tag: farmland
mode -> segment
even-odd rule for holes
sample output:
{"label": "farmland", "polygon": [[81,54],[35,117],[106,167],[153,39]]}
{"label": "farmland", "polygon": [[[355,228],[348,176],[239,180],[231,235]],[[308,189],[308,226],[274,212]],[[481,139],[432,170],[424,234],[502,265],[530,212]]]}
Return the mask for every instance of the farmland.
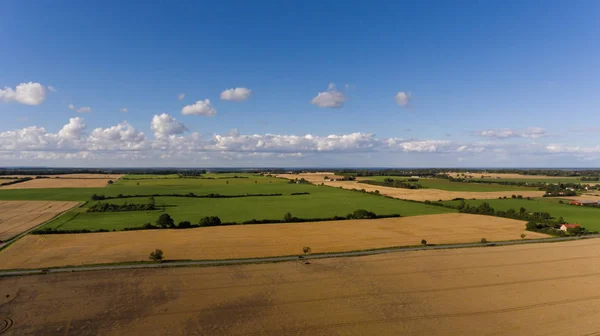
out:
{"label": "farmland", "polygon": [[[568,223],[577,223],[589,230],[600,231],[600,208],[595,208],[576,206],[565,204],[560,204],[559,199],[553,198],[540,198],[535,200],[517,199],[475,200],[470,200],[466,201],[468,205],[477,206],[484,202],[488,202],[494,209],[503,210],[514,209],[518,211],[522,206],[529,212],[547,212],[557,218],[562,216]],[[443,203],[454,206],[458,205],[460,201],[451,201]]]}
{"label": "farmland", "polygon": [[[421,185],[425,188],[436,189],[450,191],[481,192],[508,191],[516,192],[537,190],[536,188],[532,188],[497,184],[488,184],[470,183],[452,182],[448,180],[439,178],[419,178],[417,183]],[[358,179],[362,181],[373,181],[382,182],[387,178],[402,180],[409,179],[404,176],[373,176],[371,177],[363,177]]]}
{"label": "farmland", "polygon": [[0,268],[30,268],[107,263],[146,260],[148,252],[157,247],[164,249],[170,259],[221,259],[292,255],[300,253],[303,246],[311,246],[315,253],[334,252],[400,246],[418,245],[423,237],[431,244],[440,244],[464,242],[479,242],[483,236],[490,240],[514,240],[525,234],[532,239],[549,237],[542,234],[525,231],[525,223],[517,220],[477,215],[451,213],[449,214],[366,220],[330,221],[325,222],[211,227],[180,230],[155,230],[97,233],[70,235],[30,235],[17,242],[4,251],[0,264]]}
{"label": "farmland", "polygon": [[34,201],[0,201],[0,241],[6,241],[27,230],[43,223],[51,219],[61,213],[70,209],[78,204],[77,202],[56,202]]}
{"label": "farmland", "polygon": [[[117,335],[132,334],[156,335],[163,334],[260,335],[306,334],[325,335],[397,335],[400,330],[403,335],[465,335],[477,330],[478,335],[519,334],[590,335],[597,332],[597,322],[600,317],[600,298],[595,290],[600,279],[596,265],[600,260],[600,241],[595,239],[562,243],[454,250],[410,252],[363,257],[315,260],[309,265],[294,262],[238,266],[144,270],[101,271],[8,278],[0,280],[0,314],[14,323],[7,335],[68,333]],[[578,323],[564,323],[567,316],[577,316]]]}
{"label": "farmland", "polygon": [[0,187],[0,190],[23,189],[42,189],[65,188],[95,188],[107,186],[109,179],[100,178],[96,179],[87,178],[83,179],[71,178],[37,178],[28,181],[4,186]]}
{"label": "farmland", "polygon": [[450,172],[446,174],[456,178],[462,178],[466,177],[471,179],[478,180],[501,182],[506,181],[514,182],[545,183],[586,183],[581,181],[579,177],[563,176],[532,175],[528,175],[511,173],[460,173]]}

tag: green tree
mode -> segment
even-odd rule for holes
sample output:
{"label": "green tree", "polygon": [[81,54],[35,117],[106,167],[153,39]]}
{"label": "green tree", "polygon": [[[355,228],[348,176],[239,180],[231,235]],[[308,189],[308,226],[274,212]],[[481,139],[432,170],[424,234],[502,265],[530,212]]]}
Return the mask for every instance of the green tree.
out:
{"label": "green tree", "polygon": [[160,249],[156,249],[156,250],[150,253],[149,258],[150,259],[153,261],[158,262],[163,260],[164,259],[164,255],[162,250]]}
{"label": "green tree", "polygon": [[291,213],[289,212],[287,212],[284,216],[283,220],[285,221],[283,222],[291,222],[293,221],[293,217]]}
{"label": "green tree", "polygon": [[221,224],[221,221],[219,217],[215,216],[207,216],[200,219],[199,224],[201,226],[217,226]]}
{"label": "green tree", "polygon": [[524,239],[526,237],[526,233],[525,235],[524,233],[520,235],[521,239]]}
{"label": "green tree", "polygon": [[481,238],[481,243],[483,244],[487,244],[487,242],[488,242],[486,238]]}
{"label": "green tree", "polygon": [[424,239],[421,240],[421,245],[426,246],[427,246],[427,241]]}
{"label": "green tree", "polygon": [[521,207],[519,211],[520,214],[523,215],[526,213],[526,209],[523,207]]}
{"label": "green tree", "polygon": [[178,223],[178,228],[190,228],[191,226],[191,222],[187,221],[183,221]]}
{"label": "green tree", "polygon": [[150,196],[148,199],[148,203],[153,209],[155,206],[155,200],[154,196]]}
{"label": "green tree", "polygon": [[174,227],[174,221],[171,217],[171,216],[166,213],[162,213],[164,214],[161,214],[156,222],[157,225],[163,228],[172,227]]}
{"label": "green tree", "polygon": [[108,185],[112,185],[114,182],[111,180],[110,179],[107,183]]}
{"label": "green tree", "polygon": [[306,246],[303,247],[303,252],[305,256],[313,250],[310,247]]}

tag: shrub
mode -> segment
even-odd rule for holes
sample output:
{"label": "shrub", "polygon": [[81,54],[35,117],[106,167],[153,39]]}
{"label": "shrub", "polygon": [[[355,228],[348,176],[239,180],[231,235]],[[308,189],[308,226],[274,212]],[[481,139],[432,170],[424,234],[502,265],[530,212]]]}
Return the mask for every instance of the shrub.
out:
{"label": "shrub", "polygon": [[351,214],[349,214],[349,218],[356,219],[372,219],[377,217],[375,213],[362,209],[358,209],[360,210],[356,210]]}
{"label": "shrub", "polygon": [[160,249],[156,249],[156,250],[150,253],[149,258],[150,259],[155,262],[162,261],[164,257],[163,251]]}
{"label": "shrub", "polygon": [[304,246],[303,249],[304,256],[305,255],[311,252],[313,250],[310,247],[306,246]]}
{"label": "shrub", "polygon": [[421,240],[421,245],[426,246],[427,246],[427,241],[424,239]]}
{"label": "shrub", "polygon": [[159,226],[163,228],[172,227],[174,227],[174,220],[166,213],[160,215],[156,223]]}
{"label": "shrub", "polygon": [[486,238],[481,238],[481,243],[483,244],[487,244],[487,242],[488,242]]}
{"label": "shrub", "polygon": [[191,228],[192,226],[190,221],[181,221],[183,222],[179,222],[177,226],[179,228]]}
{"label": "shrub", "polygon": [[522,234],[520,235],[521,239],[524,239],[526,236],[526,234]]}
{"label": "shrub", "polygon": [[293,217],[291,213],[289,212],[287,212],[284,216],[283,218],[284,222],[292,222],[294,218]]}
{"label": "shrub", "polygon": [[199,224],[201,226],[216,226],[221,225],[221,221],[219,217],[215,216],[207,216],[200,219]]}

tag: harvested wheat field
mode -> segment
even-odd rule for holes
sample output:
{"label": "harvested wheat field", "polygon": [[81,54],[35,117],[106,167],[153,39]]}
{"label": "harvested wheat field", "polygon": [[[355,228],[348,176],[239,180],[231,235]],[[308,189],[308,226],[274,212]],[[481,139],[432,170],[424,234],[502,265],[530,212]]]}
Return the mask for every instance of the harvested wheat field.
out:
{"label": "harvested wheat field", "polygon": [[31,228],[41,224],[51,219],[59,214],[76,206],[78,202],[42,201],[0,201],[0,241],[7,240]]}
{"label": "harvested wheat field", "polygon": [[[424,335],[597,335],[600,318],[600,272],[597,266],[600,261],[600,239],[558,243],[432,251],[392,253],[373,256],[314,260],[308,265],[297,262],[219,267],[105,271],[54,274],[0,279],[0,328],[4,319],[11,326],[5,335],[45,334],[97,335]],[[577,322],[567,323],[573,317]]]}
{"label": "harvested wheat field", "polygon": [[317,184],[322,184],[333,187],[341,187],[345,189],[363,189],[369,192],[377,191],[381,194],[400,199],[420,201],[425,201],[452,200],[457,198],[474,199],[496,199],[500,197],[510,197],[514,194],[518,194],[524,197],[542,197],[545,191],[505,191],[483,192],[450,191],[435,189],[409,189],[389,187],[365,184],[357,181],[328,181],[323,178],[326,176],[333,177],[333,174],[321,173],[306,173],[302,174],[281,174],[277,177],[292,179],[299,178],[304,178],[308,181]]}
{"label": "harvested wheat field", "polygon": [[38,179],[34,179],[24,182],[0,187],[0,189],[25,189],[48,188],[90,188],[105,187],[110,179],[85,179],[63,178],[42,178]]}
{"label": "harvested wheat field", "polygon": [[[51,178],[82,179],[110,179],[115,180],[120,178],[124,176],[124,174],[93,174],[75,173],[73,174],[67,174],[45,175],[22,175],[14,176],[15,178],[33,177],[40,176],[47,178]],[[12,178],[13,176],[9,176]]]}
{"label": "harvested wheat field", "polygon": [[452,172],[448,172],[444,173],[455,178],[463,175],[469,178],[478,179],[485,178],[492,179],[552,179],[556,179],[563,180],[568,179],[573,177],[556,176],[538,175],[528,175],[512,173],[464,173]]}
{"label": "harvested wheat field", "polygon": [[302,246],[310,246],[314,253],[346,251],[398,246],[419,245],[422,238],[432,244],[478,242],[484,237],[491,241],[520,239],[522,232],[529,238],[546,238],[544,234],[525,231],[525,222],[503,218],[478,215],[451,213],[447,214],[368,220],[336,221],[289,224],[244,225],[176,230],[154,230],[61,235],[32,235],[24,237],[0,253],[0,269],[31,268],[147,260],[149,252],[157,248],[163,249],[169,259],[221,259],[275,256],[301,254]]}
{"label": "harvested wheat field", "polygon": [[577,196],[573,196],[561,197],[562,199],[575,200],[597,201],[600,201],[600,194],[596,193],[597,194],[584,194]]}

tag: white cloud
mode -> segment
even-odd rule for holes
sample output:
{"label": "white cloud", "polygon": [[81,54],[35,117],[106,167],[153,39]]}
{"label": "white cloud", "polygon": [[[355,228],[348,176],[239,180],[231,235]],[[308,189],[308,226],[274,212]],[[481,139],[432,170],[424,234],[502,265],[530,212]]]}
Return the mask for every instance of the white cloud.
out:
{"label": "white cloud", "polygon": [[346,96],[341,92],[337,90],[334,83],[330,83],[326,92],[319,92],[318,95],[311,100],[311,103],[319,107],[326,108],[337,108],[341,107],[346,100]]}
{"label": "white cloud", "polygon": [[57,90],[56,88],[52,86],[48,86],[48,88],[47,86],[48,90],[54,93],[58,92],[57,91]]}
{"label": "white cloud", "polygon": [[12,88],[6,87],[4,89],[0,89],[0,100],[7,102],[16,102],[27,105],[38,105],[45,101],[46,97],[46,90],[44,86],[39,83],[27,82],[29,83],[22,83],[16,86],[14,90]]}
{"label": "white cloud", "polygon": [[233,88],[223,91],[220,95],[221,100],[236,101],[238,102],[246,100],[250,97],[252,91],[250,89],[241,87],[243,88]]}
{"label": "white cloud", "polygon": [[187,129],[183,124],[178,121],[173,117],[165,113],[154,116],[151,122],[151,129],[157,138],[162,137],[174,135],[179,135],[184,133]]}
{"label": "white cloud", "polygon": [[185,94],[184,93],[180,93],[179,95],[178,93],[177,99],[180,101],[184,99],[185,98]]}
{"label": "white cloud", "polygon": [[140,150],[145,148],[145,137],[144,133],[138,131],[126,121],[125,121],[108,128],[95,128],[87,140],[88,140],[87,150]]}
{"label": "white cloud", "polygon": [[412,99],[412,94],[409,92],[403,92],[401,91],[396,94],[394,98],[397,104],[402,107],[406,107],[409,106]]}
{"label": "white cloud", "polygon": [[77,108],[72,104],[70,104],[69,103],[68,108],[75,111],[79,113],[87,113],[92,112],[92,108],[88,106],[84,106]]}
{"label": "white cloud", "polygon": [[124,113],[128,112],[128,108],[123,107],[123,108],[120,109],[120,111]]}
{"label": "white cloud", "polygon": [[212,116],[216,115],[216,110],[211,104],[209,99],[204,99],[206,100],[201,100],[196,102],[195,104],[189,105],[184,106],[181,112],[184,115],[195,115]]}
{"label": "white cloud", "polygon": [[430,152],[428,153],[450,150],[446,147],[452,143],[447,140],[425,140],[423,141],[409,141],[401,143],[400,146],[404,152],[410,152]]}
{"label": "white cloud", "polygon": [[63,126],[63,127],[58,133],[58,137],[66,139],[80,139],[83,133],[86,128],[86,124],[84,123],[84,119],[79,117],[74,118],[70,118],[69,123]]}
{"label": "white cloud", "polygon": [[533,127],[522,130],[506,129],[491,129],[483,131],[476,132],[475,134],[479,136],[492,138],[496,139],[519,138],[531,138],[535,139],[546,136],[547,132],[542,128]]}

